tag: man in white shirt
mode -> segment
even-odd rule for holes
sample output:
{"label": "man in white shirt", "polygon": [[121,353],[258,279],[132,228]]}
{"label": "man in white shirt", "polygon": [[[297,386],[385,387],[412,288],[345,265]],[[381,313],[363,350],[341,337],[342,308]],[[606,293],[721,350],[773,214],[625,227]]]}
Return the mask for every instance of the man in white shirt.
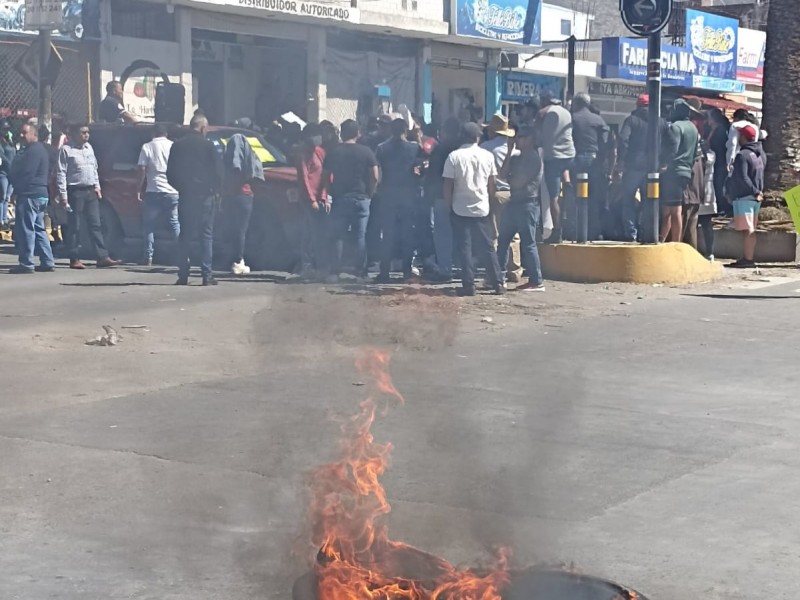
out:
{"label": "man in white shirt", "polygon": [[[178,218],[178,209],[179,193],[168,183],[166,173],[172,141],[167,138],[167,126],[161,123],[156,123],[153,132],[153,139],[142,147],[138,163],[139,171],[138,198],[143,204],[142,218],[143,222],[144,254],[141,265],[152,266],[154,247],[154,232],[159,221],[166,216],[173,239],[177,242],[180,232],[180,226]],[[144,196],[141,192],[146,181],[146,186]]]}
{"label": "man in white shirt", "polygon": [[443,170],[443,193],[445,202],[451,207],[451,218],[457,251],[461,259],[462,271],[462,287],[458,293],[462,296],[475,296],[475,277],[473,261],[473,241],[477,247],[478,256],[486,266],[488,280],[496,294],[503,294],[505,290],[497,257],[492,241],[492,225],[490,219],[490,201],[495,195],[497,170],[493,154],[477,146],[483,132],[477,123],[466,123],[463,127],[464,144],[449,155]]}

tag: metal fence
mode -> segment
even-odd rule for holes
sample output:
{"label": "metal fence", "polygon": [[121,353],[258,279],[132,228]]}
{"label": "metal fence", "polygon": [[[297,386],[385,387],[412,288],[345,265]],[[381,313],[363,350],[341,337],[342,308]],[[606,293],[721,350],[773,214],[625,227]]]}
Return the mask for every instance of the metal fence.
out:
{"label": "metal fence", "polygon": [[[89,119],[89,106],[90,72],[88,59],[83,55],[79,46],[56,44],[56,48],[63,60],[59,74],[53,89],[53,117],[70,123]],[[0,117],[9,118],[25,118],[36,115],[38,108],[38,88],[19,72],[16,67],[23,58],[30,44],[29,40],[2,40],[0,44]]]}

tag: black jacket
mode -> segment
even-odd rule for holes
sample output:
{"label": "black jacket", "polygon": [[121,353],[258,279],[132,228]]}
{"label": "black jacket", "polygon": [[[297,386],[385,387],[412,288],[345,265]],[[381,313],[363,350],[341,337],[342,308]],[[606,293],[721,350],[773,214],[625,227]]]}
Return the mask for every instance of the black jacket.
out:
{"label": "black jacket", "polygon": [[14,192],[19,196],[35,198],[48,198],[49,158],[47,149],[42,142],[36,142],[24,148],[17,154],[11,167],[10,181],[14,188]]}
{"label": "black jacket", "polygon": [[734,160],[733,170],[727,184],[727,192],[730,199],[734,200],[751,196],[757,196],[764,192],[764,172],[766,165],[766,156],[760,143],[753,142],[744,145]]}
{"label": "black jacket", "polygon": [[[647,134],[649,115],[647,107],[640,107],[633,111],[626,119],[619,134],[618,143],[618,152],[619,160],[625,168],[645,171],[649,168],[647,160],[648,153],[647,140]],[[661,119],[660,128],[661,132],[662,148],[668,134],[668,126],[665,120]]]}
{"label": "black jacket", "polygon": [[572,113],[572,120],[573,138],[575,149],[577,154],[601,154],[605,147],[609,130],[608,126],[600,115],[594,113],[588,108],[583,108]]}
{"label": "black jacket", "polygon": [[190,132],[175,142],[171,148],[167,171],[167,176],[169,184],[176,189],[182,197],[189,197],[196,196],[198,200],[219,193],[222,180],[222,162],[216,149],[212,142],[195,132]]}

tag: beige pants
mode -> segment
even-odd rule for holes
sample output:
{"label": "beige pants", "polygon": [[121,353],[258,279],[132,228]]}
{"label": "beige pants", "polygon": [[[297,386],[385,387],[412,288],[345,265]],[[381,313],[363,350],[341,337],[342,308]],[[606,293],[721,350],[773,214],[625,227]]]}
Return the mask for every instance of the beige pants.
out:
{"label": "beige pants", "polygon": [[[504,205],[510,201],[510,191],[498,191],[490,206],[490,214],[492,226],[493,245],[496,251],[499,234],[499,226],[502,216]],[[508,263],[506,266],[506,276],[508,281],[515,282],[519,281],[523,271],[521,264],[520,237],[517,233],[512,240],[509,251]]]}

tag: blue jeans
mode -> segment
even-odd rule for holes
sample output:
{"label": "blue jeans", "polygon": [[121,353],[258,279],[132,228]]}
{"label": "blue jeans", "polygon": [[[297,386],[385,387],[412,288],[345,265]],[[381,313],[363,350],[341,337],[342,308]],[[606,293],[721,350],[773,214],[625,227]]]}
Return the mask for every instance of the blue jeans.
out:
{"label": "blue jeans", "polygon": [[512,201],[505,204],[499,228],[498,243],[498,261],[504,273],[508,262],[509,247],[514,236],[519,232],[522,263],[523,268],[527,270],[529,277],[529,283],[536,285],[541,284],[543,279],[541,269],[541,264],[536,241],[536,236],[541,216],[541,207],[539,199],[532,201]]}
{"label": "blue jeans", "polygon": [[637,237],[639,233],[639,220],[641,209],[641,203],[636,201],[636,192],[639,191],[641,200],[644,201],[646,196],[647,190],[646,184],[647,174],[647,170],[628,169],[626,168],[623,173],[621,185],[622,214],[623,224],[623,237],[624,241],[637,241]]}
{"label": "blue jeans", "polygon": [[208,278],[212,275],[213,241],[213,230],[217,206],[216,196],[204,196],[194,197],[185,194],[181,197],[178,207],[178,212],[181,230],[179,241],[178,261],[179,277],[188,278],[191,265],[191,244],[198,237],[201,244],[201,272],[204,279]]}
{"label": "blue jeans", "polygon": [[178,209],[179,195],[161,192],[147,192],[144,197],[143,216],[144,258],[153,259],[154,243],[154,233],[159,220],[166,216],[175,242],[179,239],[180,225],[178,218]]}
{"label": "blue jeans", "polygon": [[48,235],[44,226],[44,216],[48,202],[47,197],[35,198],[21,196],[17,198],[15,228],[14,237],[19,258],[19,266],[30,270],[34,269],[34,253],[39,256],[41,265],[45,267],[53,267],[54,260]]}
{"label": "blue jeans", "polygon": [[0,224],[8,222],[8,210],[11,187],[6,173],[0,173]]}
{"label": "blue jeans", "polygon": [[452,224],[450,215],[451,209],[443,199],[437,199],[434,203],[433,209],[434,213],[433,239],[435,249],[437,270],[440,275],[449,277],[452,276],[453,266],[453,235]]}
{"label": "blue jeans", "polygon": [[356,240],[355,275],[360,276],[367,276],[367,252],[366,237],[367,225],[370,214],[370,198],[364,195],[356,194],[347,194],[340,197],[334,198],[330,215],[330,225],[332,248],[332,259],[331,272],[337,274],[341,272],[343,245],[348,229],[352,227]]}
{"label": "blue jeans", "polygon": [[566,159],[544,159],[543,164],[544,178],[550,198],[550,202],[554,231],[559,231],[561,227],[561,215],[559,202],[562,188],[563,173],[571,169],[574,159],[568,158]]}

